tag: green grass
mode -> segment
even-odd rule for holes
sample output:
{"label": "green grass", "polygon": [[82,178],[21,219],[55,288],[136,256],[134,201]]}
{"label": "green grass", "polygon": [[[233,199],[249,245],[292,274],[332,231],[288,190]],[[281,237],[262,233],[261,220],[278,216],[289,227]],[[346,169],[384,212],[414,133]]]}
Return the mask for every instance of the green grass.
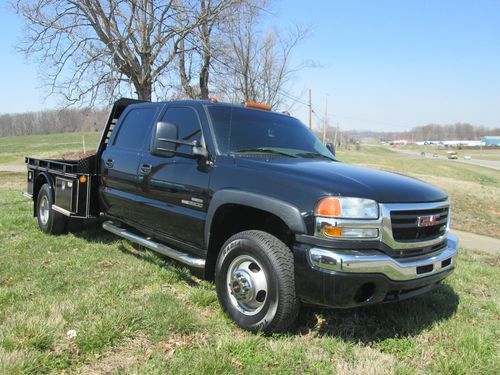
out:
{"label": "green grass", "polygon": [[[433,373],[456,374],[499,374],[500,295],[499,257],[462,249],[456,272],[428,294],[399,303],[347,310],[327,310],[304,307],[295,326],[287,333],[265,337],[240,330],[222,312],[217,301],[214,285],[195,276],[186,268],[94,227],[63,236],[49,236],[40,232],[32,215],[32,203],[21,196],[25,175],[0,172],[0,349],[0,374],[38,373],[183,373],[187,374],[222,373],[255,373],[424,374]],[[383,149],[363,149],[359,152],[339,150],[340,159],[391,170],[398,168],[422,178],[457,187],[459,193],[475,197],[470,188],[497,195],[496,174],[455,165],[458,171],[447,171],[447,165],[427,166],[419,158],[405,157]],[[17,143],[18,147],[33,142],[11,138],[10,142],[0,139],[2,157],[11,158],[11,153],[4,152],[3,145]],[[59,135],[47,137],[45,143],[59,143],[66,138]],[[466,207],[455,207],[454,214],[468,212]],[[77,332],[76,338],[67,338],[67,332],[73,329]],[[47,153],[58,153],[54,147],[44,146]],[[14,148],[13,154],[25,152]]]}
{"label": "green grass", "polygon": [[60,155],[69,152],[78,152],[83,151],[83,138],[85,141],[86,151],[95,149],[99,141],[101,133],[66,133],[43,135],[37,135],[20,137],[16,136],[8,137],[0,137],[0,163],[24,163],[24,156],[49,157]]}
{"label": "green grass", "polygon": [[409,155],[393,151],[387,148],[370,146],[362,146],[360,151],[340,149],[337,153],[339,159],[346,162],[408,175],[422,180],[441,188],[449,194],[452,205],[452,228],[479,234],[500,238],[500,171],[462,163],[453,163],[449,161],[432,158],[423,158],[417,155]]}
{"label": "green grass", "polygon": [[[0,276],[0,374],[77,372],[84,373],[264,373],[418,373],[491,374],[500,371],[498,356],[499,318],[500,314],[498,258],[477,252],[462,251],[457,271],[434,291],[412,300],[366,308],[335,311],[310,308],[303,308],[297,324],[288,333],[266,337],[251,334],[238,329],[220,310],[213,284],[194,277],[187,269],[93,227],[79,233],[56,237],[40,233],[32,216],[31,203],[20,196],[24,175],[0,173]],[[70,328],[77,331],[77,338],[70,339],[65,335]]]}

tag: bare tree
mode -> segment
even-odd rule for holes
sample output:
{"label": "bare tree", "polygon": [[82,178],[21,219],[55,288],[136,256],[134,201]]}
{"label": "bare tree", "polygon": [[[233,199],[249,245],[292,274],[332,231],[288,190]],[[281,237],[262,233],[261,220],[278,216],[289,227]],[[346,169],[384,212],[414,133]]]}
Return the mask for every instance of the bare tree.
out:
{"label": "bare tree", "polygon": [[261,11],[267,6],[268,2],[263,0],[244,6],[226,25],[225,54],[219,59],[216,67],[219,71],[217,84],[220,91],[228,93],[234,101],[254,101],[267,104],[273,107],[279,107],[286,98],[293,75],[298,71],[312,65],[309,61],[292,67],[291,58],[293,50],[308,36],[309,32],[307,28],[296,25],[286,32],[281,33],[274,29],[260,32],[257,25],[261,22]]}
{"label": "bare tree", "polygon": [[[221,38],[221,28],[233,19],[234,15],[239,13],[244,6],[256,1],[248,0],[234,0],[225,7],[224,11],[218,11],[223,0],[194,0],[190,12],[180,17],[190,24],[196,24],[197,27],[193,29],[188,38],[183,39],[179,44],[178,55],[178,70],[181,88],[184,94],[191,98],[196,98],[207,99],[209,96],[209,87],[211,72],[216,73],[214,70],[217,64],[218,56],[226,52],[222,49]],[[189,20],[191,16],[193,19]]]}
{"label": "bare tree", "polygon": [[26,33],[24,42],[20,48],[28,57],[37,57],[40,63],[41,75],[51,94],[61,94],[67,103],[71,104],[85,100],[93,104],[98,98],[106,98],[110,101],[124,90],[133,89],[139,99],[151,100],[156,90],[166,91],[173,84],[166,79],[179,49],[187,35],[199,26],[203,22],[209,23],[234,2],[230,0],[222,0],[210,8],[210,13],[204,12],[196,16],[191,16],[192,1],[165,0],[18,0],[14,4],[15,10],[25,19]]}

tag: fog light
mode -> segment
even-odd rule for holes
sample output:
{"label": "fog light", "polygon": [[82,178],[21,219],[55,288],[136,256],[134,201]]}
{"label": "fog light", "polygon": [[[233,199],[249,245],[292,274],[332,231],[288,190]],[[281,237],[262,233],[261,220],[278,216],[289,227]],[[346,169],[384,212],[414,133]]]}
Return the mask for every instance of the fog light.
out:
{"label": "fog light", "polygon": [[374,228],[343,228],[343,232],[342,237],[367,238],[374,238],[378,237],[378,229]]}

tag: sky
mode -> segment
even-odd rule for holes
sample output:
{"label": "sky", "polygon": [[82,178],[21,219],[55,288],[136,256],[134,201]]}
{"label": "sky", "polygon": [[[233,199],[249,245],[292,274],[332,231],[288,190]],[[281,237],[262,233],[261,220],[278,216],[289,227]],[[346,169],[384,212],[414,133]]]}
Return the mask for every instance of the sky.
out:
{"label": "sky", "polygon": [[[294,51],[293,65],[308,60],[316,62],[320,67],[304,69],[296,74],[290,94],[301,97],[301,102],[308,102],[308,89],[312,89],[315,127],[324,115],[325,97],[328,101],[328,119],[331,124],[339,124],[341,129],[357,130],[396,131],[430,123],[448,124],[462,122],[491,127],[500,127],[500,0],[478,0],[474,1],[450,0],[343,0],[311,0],[307,2],[295,0],[276,0],[266,22],[284,31],[293,23],[309,26],[312,34]],[[0,113],[31,111],[57,107],[58,102],[55,98],[44,99],[36,62],[26,60],[15,48],[22,35],[22,23],[2,2],[0,9],[0,66],[2,89],[0,93]],[[309,110],[304,104],[296,103],[292,108],[292,114],[307,123]]]}

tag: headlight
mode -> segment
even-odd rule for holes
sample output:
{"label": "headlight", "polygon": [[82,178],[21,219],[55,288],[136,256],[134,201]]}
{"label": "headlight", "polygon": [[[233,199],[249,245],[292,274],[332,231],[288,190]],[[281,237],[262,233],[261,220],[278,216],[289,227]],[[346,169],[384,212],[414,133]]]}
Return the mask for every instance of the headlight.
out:
{"label": "headlight", "polygon": [[319,201],[316,207],[315,214],[322,217],[344,218],[349,219],[377,219],[379,215],[377,202],[373,200],[361,198],[341,197],[326,197]]}
{"label": "headlight", "polygon": [[379,237],[381,225],[381,219],[379,219],[379,210],[377,202],[369,199],[345,197],[327,197],[320,200],[316,206],[315,212],[316,220],[316,227],[315,232],[316,236],[326,238],[349,239],[375,239]]}

